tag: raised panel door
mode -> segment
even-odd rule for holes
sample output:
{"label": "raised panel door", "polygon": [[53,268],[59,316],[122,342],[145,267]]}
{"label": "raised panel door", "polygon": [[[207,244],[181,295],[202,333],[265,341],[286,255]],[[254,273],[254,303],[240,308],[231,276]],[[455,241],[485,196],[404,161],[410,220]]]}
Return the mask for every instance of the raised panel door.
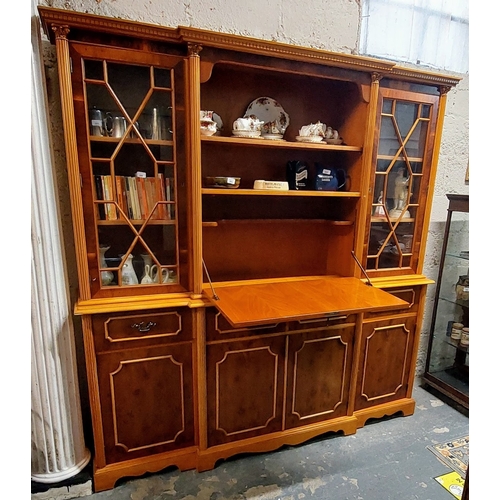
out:
{"label": "raised panel door", "polygon": [[355,404],[355,410],[360,410],[407,397],[407,393],[412,364],[414,338],[416,326],[416,317],[396,317],[378,321],[365,322],[362,327],[361,344],[361,354],[358,371]]}
{"label": "raised panel door", "polygon": [[279,337],[215,344],[207,346],[207,387],[208,421],[208,445],[213,446],[282,430],[284,375],[285,337]]}
{"label": "raised panel door", "polygon": [[97,369],[106,462],[111,463],[134,459],[194,445],[193,377],[192,372],[192,343],[179,344],[97,354]]}
{"label": "raised panel door", "polygon": [[320,330],[316,332],[290,335],[289,339],[287,367],[286,428],[290,428],[335,418],[347,415],[353,351],[353,342],[355,326],[352,324],[341,328]]}

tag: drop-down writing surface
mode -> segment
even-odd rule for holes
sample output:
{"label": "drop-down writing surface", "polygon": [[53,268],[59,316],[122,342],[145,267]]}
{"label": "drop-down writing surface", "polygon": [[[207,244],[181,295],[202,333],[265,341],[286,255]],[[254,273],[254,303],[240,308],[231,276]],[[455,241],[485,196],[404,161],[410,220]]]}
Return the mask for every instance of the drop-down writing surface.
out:
{"label": "drop-down writing surface", "polygon": [[408,303],[384,291],[368,285],[355,277],[327,277],[314,279],[302,279],[274,282],[222,285],[214,284],[215,298],[211,288],[206,289],[204,293],[234,327],[245,327],[262,325],[267,323],[318,318],[332,316],[339,314],[379,311],[408,307]]}

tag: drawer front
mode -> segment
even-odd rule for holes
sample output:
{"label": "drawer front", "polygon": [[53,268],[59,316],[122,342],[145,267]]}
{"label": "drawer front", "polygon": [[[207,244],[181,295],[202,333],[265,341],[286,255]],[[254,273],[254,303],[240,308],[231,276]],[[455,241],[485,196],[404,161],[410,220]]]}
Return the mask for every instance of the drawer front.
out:
{"label": "drawer front", "polygon": [[419,307],[420,299],[422,293],[422,289],[419,285],[418,287],[406,287],[386,289],[383,290],[409,303],[409,306],[405,308],[401,308],[393,311],[373,312],[365,313],[364,316],[366,319],[380,317],[389,316],[395,314],[417,313]]}
{"label": "drawer front", "polygon": [[193,328],[192,311],[187,309],[173,309],[133,313],[122,313],[111,315],[96,315],[92,317],[95,347],[98,352],[108,350],[141,347],[145,347],[149,345],[188,341],[193,339]]}
{"label": "drawer front", "polygon": [[206,335],[207,341],[226,340],[251,336],[260,336],[275,333],[280,333],[286,331],[287,323],[277,323],[255,327],[247,328],[234,328],[216,308],[207,308],[206,313]]}

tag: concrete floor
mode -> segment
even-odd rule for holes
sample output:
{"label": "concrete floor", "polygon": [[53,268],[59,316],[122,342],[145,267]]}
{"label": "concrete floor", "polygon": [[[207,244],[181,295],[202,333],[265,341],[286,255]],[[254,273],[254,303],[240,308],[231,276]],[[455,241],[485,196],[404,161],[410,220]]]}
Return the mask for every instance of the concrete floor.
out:
{"label": "concrete floor", "polygon": [[114,489],[85,496],[89,500],[258,500],[454,500],[453,496],[435,481],[435,477],[451,471],[426,447],[469,434],[469,420],[467,416],[416,384],[413,395],[416,401],[416,410],[412,416],[385,418],[368,424],[354,435],[346,436],[338,434],[321,437],[299,446],[283,448],[274,452],[236,457],[220,463],[214,470],[201,473],[194,471],[180,472],[176,469],[168,469],[163,472],[133,479],[120,479]]}

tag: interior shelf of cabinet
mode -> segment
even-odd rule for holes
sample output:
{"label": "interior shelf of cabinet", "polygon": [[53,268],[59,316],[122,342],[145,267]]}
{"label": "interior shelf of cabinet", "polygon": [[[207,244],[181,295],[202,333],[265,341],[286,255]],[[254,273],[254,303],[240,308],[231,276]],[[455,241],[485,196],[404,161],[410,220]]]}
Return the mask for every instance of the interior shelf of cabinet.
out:
{"label": "interior shelf of cabinet", "polygon": [[404,223],[411,223],[415,222],[415,218],[400,218],[402,219],[396,218],[390,218],[388,219],[384,217],[372,217],[371,220],[372,223],[384,223],[388,220],[393,223],[397,222]]}
{"label": "interior shelf of cabinet", "polygon": [[362,152],[362,147],[343,145],[331,145],[324,143],[310,143],[292,142],[284,140],[270,140],[262,138],[257,138],[253,139],[249,138],[244,138],[220,136],[213,135],[215,136],[202,136],[201,138],[202,142],[237,144],[262,147],[266,147],[304,150],[311,149],[332,150],[358,152]]}
{"label": "interior shelf of cabinet", "polygon": [[352,198],[358,198],[362,195],[360,192],[327,191],[299,190],[290,190],[286,191],[276,190],[237,189],[206,188],[202,188],[202,194],[219,195],[239,195],[262,196],[287,196],[310,197],[329,197]]}
{"label": "interior shelf of cabinet", "polygon": [[[217,227],[224,224],[238,224],[255,223],[256,219],[223,219],[218,221],[206,221],[202,222],[202,227]],[[325,224],[329,224],[333,226],[351,226],[355,223],[353,221],[343,220],[308,219],[306,220],[310,224],[318,223]],[[272,224],[297,223],[304,223],[304,219],[259,219],[256,221],[260,224]]]}
{"label": "interior shelf of cabinet", "polygon": [[439,300],[443,300],[443,301],[458,305],[458,306],[466,308],[469,308],[469,302],[468,300],[464,300],[453,298],[443,296],[439,296]]}
{"label": "interior shelf of cabinet", "polygon": [[[128,225],[129,222],[134,225],[142,225],[146,223],[146,220],[142,219],[136,220],[98,220],[96,225],[106,226]],[[175,225],[176,222],[175,219],[167,220],[159,220],[155,219],[147,221],[147,225]]]}
{"label": "interior shelf of cabinet", "polygon": [[465,346],[461,344],[459,340],[455,340],[448,337],[446,337],[446,343],[451,346],[456,348],[456,349],[464,352],[469,353],[469,346]]}
{"label": "interior shelf of cabinet", "polygon": [[[117,143],[123,140],[124,143],[129,144],[142,144],[142,141],[138,138],[124,138],[108,137],[94,136],[90,136],[90,140],[93,142],[110,143]],[[150,145],[173,146],[174,142],[171,140],[160,140],[144,139],[145,143]]]}

